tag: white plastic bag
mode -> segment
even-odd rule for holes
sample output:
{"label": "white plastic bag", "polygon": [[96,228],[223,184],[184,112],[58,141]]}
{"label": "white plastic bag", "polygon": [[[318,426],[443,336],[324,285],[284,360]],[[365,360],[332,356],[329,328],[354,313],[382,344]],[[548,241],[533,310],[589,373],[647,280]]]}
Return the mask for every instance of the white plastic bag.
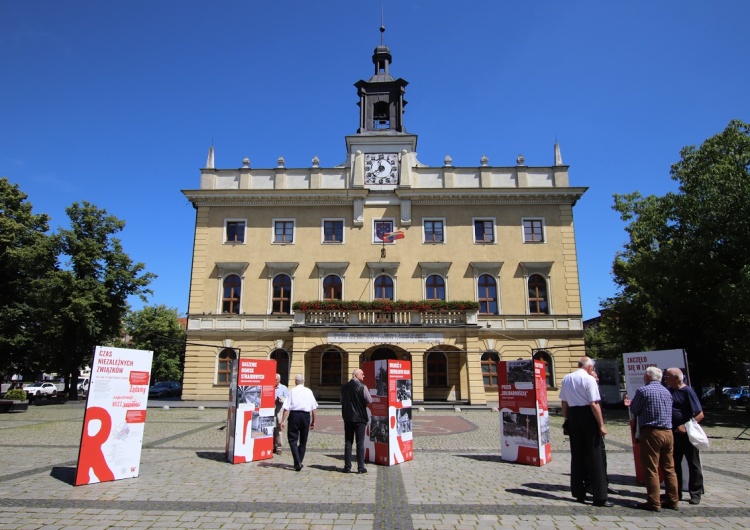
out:
{"label": "white plastic bag", "polygon": [[701,450],[709,448],[709,441],[707,436],[697,421],[692,417],[691,420],[685,424],[685,426],[689,440],[697,449]]}

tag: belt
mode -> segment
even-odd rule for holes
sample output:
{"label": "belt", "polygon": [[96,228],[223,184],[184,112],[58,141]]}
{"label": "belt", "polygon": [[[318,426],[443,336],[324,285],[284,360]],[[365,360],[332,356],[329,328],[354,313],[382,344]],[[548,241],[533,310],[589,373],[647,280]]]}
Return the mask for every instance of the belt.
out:
{"label": "belt", "polygon": [[310,413],[310,411],[302,410],[292,410],[291,409],[290,414],[295,413]]}
{"label": "belt", "polygon": [[673,429],[664,427],[646,426],[645,426],[640,429],[643,430],[647,429],[656,430],[670,431]]}

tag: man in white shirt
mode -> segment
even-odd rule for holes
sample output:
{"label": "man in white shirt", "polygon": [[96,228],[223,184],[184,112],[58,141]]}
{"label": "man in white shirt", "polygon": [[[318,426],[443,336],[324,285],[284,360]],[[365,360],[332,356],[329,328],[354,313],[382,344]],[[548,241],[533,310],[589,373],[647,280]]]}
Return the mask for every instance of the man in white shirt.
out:
{"label": "man in white shirt", "polygon": [[585,503],[586,492],[584,482],[589,474],[593,497],[593,506],[612,507],[613,503],[607,500],[607,480],[603,454],[603,438],[607,433],[599,403],[600,397],[597,382],[591,374],[594,369],[594,363],[589,357],[582,357],[578,362],[578,370],[565,376],[562,382],[560,396],[565,427],[570,438],[571,458],[571,493],[577,502]]}
{"label": "man in white shirt", "polygon": [[303,374],[296,374],[295,379],[295,387],[289,391],[289,395],[283,404],[283,414],[281,428],[283,430],[288,417],[289,421],[287,431],[288,443],[293,456],[295,471],[302,471],[309,431],[315,428],[316,410],[318,405],[311,390],[305,387]]}

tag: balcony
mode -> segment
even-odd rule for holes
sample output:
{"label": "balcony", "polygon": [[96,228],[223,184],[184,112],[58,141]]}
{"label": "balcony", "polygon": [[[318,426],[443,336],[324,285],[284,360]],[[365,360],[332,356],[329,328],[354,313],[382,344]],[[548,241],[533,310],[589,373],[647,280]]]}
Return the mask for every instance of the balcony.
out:
{"label": "balcony", "polygon": [[452,326],[473,325],[477,324],[476,311],[472,310],[451,310],[429,311],[403,310],[386,311],[380,310],[311,310],[301,311],[297,310],[294,315],[294,325],[299,326]]}

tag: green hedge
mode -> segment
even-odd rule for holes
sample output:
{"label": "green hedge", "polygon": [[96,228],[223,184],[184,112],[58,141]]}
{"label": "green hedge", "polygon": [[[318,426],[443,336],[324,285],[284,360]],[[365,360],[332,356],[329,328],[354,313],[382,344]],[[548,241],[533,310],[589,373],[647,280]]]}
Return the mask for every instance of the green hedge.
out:
{"label": "green hedge", "polygon": [[478,302],[470,301],[447,301],[427,300],[413,301],[405,300],[364,302],[366,301],[347,301],[329,300],[321,301],[316,300],[312,301],[299,301],[294,303],[292,308],[297,311],[304,311],[321,310],[325,311],[346,310],[363,310],[396,311],[406,310],[423,312],[428,311],[463,310],[478,310],[479,306]]}
{"label": "green hedge", "polygon": [[3,399],[14,400],[27,400],[27,394],[23,389],[18,388],[7,391]]}

